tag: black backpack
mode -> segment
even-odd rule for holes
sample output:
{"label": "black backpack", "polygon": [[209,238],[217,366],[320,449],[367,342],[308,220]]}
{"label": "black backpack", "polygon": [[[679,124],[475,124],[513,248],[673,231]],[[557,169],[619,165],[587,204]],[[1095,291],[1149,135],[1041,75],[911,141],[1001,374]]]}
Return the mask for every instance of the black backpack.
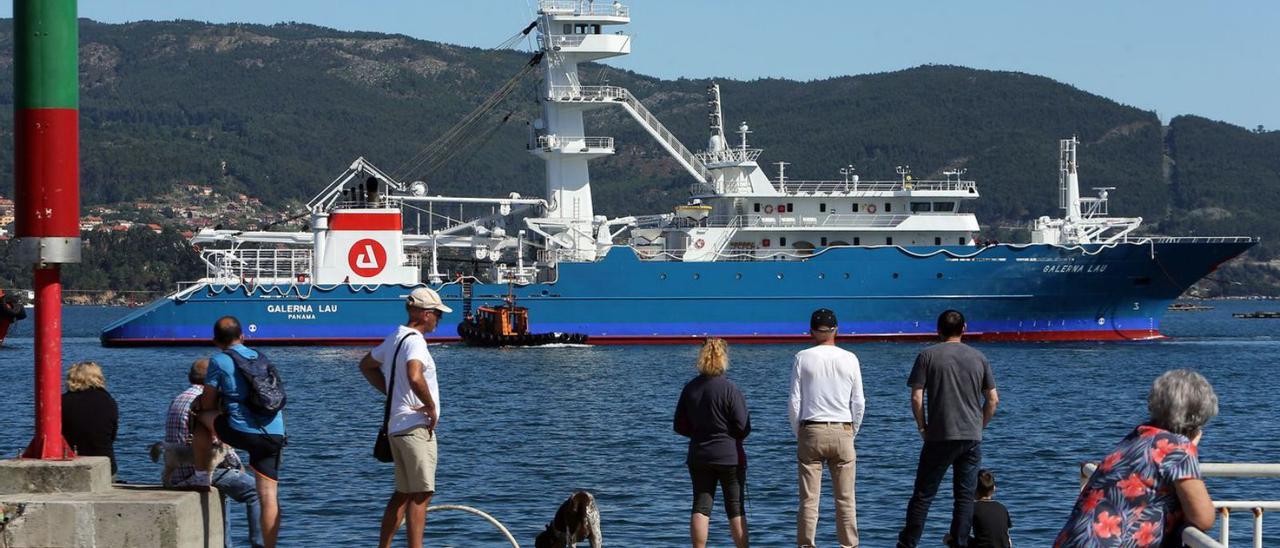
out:
{"label": "black backpack", "polygon": [[282,380],[277,370],[268,358],[259,351],[257,358],[249,359],[232,350],[224,351],[233,361],[236,372],[240,374],[245,381],[245,387],[242,391],[245,395],[244,402],[250,410],[259,415],[269,417],[274,416],[284,408],[287,400]]}

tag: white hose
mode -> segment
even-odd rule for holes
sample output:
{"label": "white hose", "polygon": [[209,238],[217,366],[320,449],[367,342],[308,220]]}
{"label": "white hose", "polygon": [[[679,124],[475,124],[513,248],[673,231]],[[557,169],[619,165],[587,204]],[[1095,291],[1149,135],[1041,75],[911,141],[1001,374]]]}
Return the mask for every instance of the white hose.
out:
{"label": "white hose", "polygon": [[487,513],[472,507],[461,505],[439,505],[437,506],[432,506],[427,509],[428,513],[436,511],[447,510],[456,510],[471,513],[482,517],[496,527],[506,538],[513,548],[519,548],[519,544],[506,527],[493,517]]}

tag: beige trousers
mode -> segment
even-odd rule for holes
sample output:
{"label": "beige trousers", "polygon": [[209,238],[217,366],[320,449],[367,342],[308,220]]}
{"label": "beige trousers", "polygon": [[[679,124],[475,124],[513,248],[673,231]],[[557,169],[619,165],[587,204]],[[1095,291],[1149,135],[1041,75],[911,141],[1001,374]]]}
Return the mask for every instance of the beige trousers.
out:
{"label": "beige trousers", "polygon": [[857,547],[859,543],[856,515],[855,491],[856,459],[852,426],[845,424],[813,424],[801,426],[797,448],[800,502],[797,517],[797,546],[806,547],[816,546],[815,537],[818,518],[823,465],[827,465],[831,476],[836,509],[837,538],[842,547]]}

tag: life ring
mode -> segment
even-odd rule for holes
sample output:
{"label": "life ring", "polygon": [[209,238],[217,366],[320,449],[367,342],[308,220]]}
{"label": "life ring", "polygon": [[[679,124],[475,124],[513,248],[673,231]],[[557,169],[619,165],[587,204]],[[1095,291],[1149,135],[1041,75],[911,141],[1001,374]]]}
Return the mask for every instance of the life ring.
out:
{"label": "life ring", "polygon": [[765,205],[764,208],[764,212],[767,214],[772,214],[774,211],[774,207],[771,205]]}
{"label": "life ring", "polygon": [[873,205],[868,204],[866,208],[867,213],[872,214],[876,213],[876,207]]}
{"label": "life ring", "polygon": [[296,278],[298,283],[305,283],[306,281],[306,274],[299,273]]}
{"label": "life ring", "polygon": [[705,243],[704,239],[698,238],[694,243],[694,247],[698,249],[702,249],[705,245]]}

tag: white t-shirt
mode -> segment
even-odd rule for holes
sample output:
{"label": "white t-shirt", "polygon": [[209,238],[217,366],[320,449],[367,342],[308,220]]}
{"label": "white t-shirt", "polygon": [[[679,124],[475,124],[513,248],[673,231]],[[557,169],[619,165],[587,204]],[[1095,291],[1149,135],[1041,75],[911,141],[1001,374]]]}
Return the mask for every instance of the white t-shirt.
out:
{"label": "white t-shirt", "polygon": [[392,434],[403,432],[416,426],[429,426],[429,417],[422,411],[416,410],[424,404],[411,389],[407,371],[407,361],[418,360],[423,364],[423,375],[428,385],[430,393],[439,414],[441,406],[437,383],[435,363],[428,351],[425,340],[419,332],[406,326],[399,326],[396,332],[389,336],[370,352],[372,358],[381,363],[380,370],[390,386],[391,360],[401,339],[408,336],[401,346],[395,365],[394,393],[392,395],[390,417],[388,423],[388,432]]}
{"label": "white t-shirt", "polygon": [[794,432],[798,435],[801,421],[834,422],[850,422],[856,434],[860,428],[865,409],[865,401],[859,361],[853,353],[832,345],[817,345],[797,353],[791,374],[789,405],[789,418]]}

